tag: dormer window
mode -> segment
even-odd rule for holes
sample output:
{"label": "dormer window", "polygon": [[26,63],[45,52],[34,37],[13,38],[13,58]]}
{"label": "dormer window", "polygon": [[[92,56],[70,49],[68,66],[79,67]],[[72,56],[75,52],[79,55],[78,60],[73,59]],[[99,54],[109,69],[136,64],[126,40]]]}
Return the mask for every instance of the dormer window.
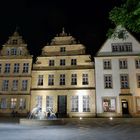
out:
{"label": "dormer window", "polygon": [[12,45],[13,43],[14,45],[17,44],[17,40],[15,39],[13,39],[12,41]]}
{"label": "dormer window", "polygon": [[60,47],[60,52],[65,52],[66,50],[66,48],[64,47]]}

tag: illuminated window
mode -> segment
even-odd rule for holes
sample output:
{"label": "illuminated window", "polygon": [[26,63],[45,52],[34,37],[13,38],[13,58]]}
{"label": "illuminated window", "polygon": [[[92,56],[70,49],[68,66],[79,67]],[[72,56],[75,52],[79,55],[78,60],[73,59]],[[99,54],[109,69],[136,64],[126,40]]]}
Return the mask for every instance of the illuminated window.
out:
{"label": "illuminated window", "polygon": [[65,74],[60,74],[60,85],[65,85]]}
{"label": "illuminated window", "polygon": [[17,98],[11,98],[11,106],[10,104],[11,109],[15,109],[16,107],[17,102]]}
{"label": "illuminated window", "polygon": [[0,74],[2,71],[2,64],[0,64]]}
{"label": "illuminated window", "polygon": [[77,65],[77,60],[75,59],[71,59],[71,65]]}
{"label": "illuminated window", "polygon": [[15,63],[14,66],[14,73],[19,73],[19,63]]}
{"label": "illuminated window", "polygon": [[18,80],[13,80],[13,85],[12,90],[17,91],[18,89]]}
{"label": "illuminated window", "polygon": [[23,73],[28,73],[29,69],[29,63],[24,63],[23,66]]}
{"label": "illuminated window", "polygon": [[54,75],[48,75],[48,85],[54,85]]}
{"label": "illuminated window", "polygon": [[36,96],[36,107],[39,107],[42,111],[42,96]]}
{"label": "illuminated window", "polygon": [[82,77],[82,84],[84,85],[88,85],[88,74],[83,74]]}
{"label": "illuminated window", "polygon": [[53,112],[53,96],[46,96],[46,111],[48,112],[50,108]]}
{"label": "illuminated window", "polygon": [[71,77],[71,85],[77,85],[77,74],[72,74]]}
{"label": "illuminated window", "polygon": [[49,66],[54,66],[54,60],[49,60]]}
{"label": "illuminated window", "polygon": [[116,110],[116,99],[114,98],[105,98],[102,100],[103,108],[103,112],[115,112]]}
{"label": "illuminated window", "polygon": [[21,110],[26,108],[26,102],[25,98],[20,98],[19,106],[19,110],[20,108]]}
{"label": "illuminated window", "polygon": [[65,64],[65,59],[60,59],[60,66],[64,66]]}
{"label": "illuminated window", "polygon": [[79,103],[78,100],[78,96],[72,96],[71,99],[71,111],[74,112],[78,112],[78,107]]}
{"label": "illuminated window", "polygon": [[136,97],[136,111],[139,112],[140,112],[140,97]]}
{"label": "illuminated window", "polygon": [[140,69],[140,59],[136,59],[135,62],[136,69]]}
{"label": "illuminated window", "polygon": [[43,75],[39,75],[38,78],[38,86],[43,86]]}
{"label": "illuminated window", "polygon": [[119,60],[119,65],[120,69],[127,69],[128,65],[127,67],[127,60],[125,59],[121,59],[123,60]]}
{"label": "illuminated window", "polygon": [[104,88],[112,88],[112,75],[104,75]]}
{"label": "illuminated window", "polygon": [[9,81],[10,80],[3,80],[2,87],[3,92],[4,91],[8,91]]}
{"label": "illuminated window", "polygon": [[22,80],[22,90],[25,91],[27,90],[28,84],[28,80]]}
{"label": "illuminated window", "polygon": [[122,75],[120,75],[121,88],[124,89],[129,88],[128,75],[126,74]]}
{"label": "illuminated window", "polygon": [[60,47],[60,52],[65,52],[66,50],[66,48],[64,47]]}
{"label": "illuminated window", "polygon": [[83,96],[83,112],[90,112],[90,107],[88,106],[90,106],[89,102],[90,100],[88,94],[87,96]]}
{"label": "illuminated window", "polygon": [[103,60],[103,68],[106,69],[111,69],[111,60]]}
{"label": "illuminated window", "polygon": [[6,98],[1,98],[1,109],[6,109],[7,107],[7,103]]}
{"label": "illuminated window", "polygon": [[5,71],[3,72],[7,73],[10,73],[10,64],[8,63],[6,64],[5,65]]}

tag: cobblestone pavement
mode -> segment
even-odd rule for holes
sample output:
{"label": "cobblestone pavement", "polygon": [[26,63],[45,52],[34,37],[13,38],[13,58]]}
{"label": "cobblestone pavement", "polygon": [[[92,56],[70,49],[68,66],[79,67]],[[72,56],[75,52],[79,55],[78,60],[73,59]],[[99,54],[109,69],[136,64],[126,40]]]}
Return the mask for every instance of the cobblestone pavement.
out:
{"label": "cobblestone pavement", "polygon": [[66,123],[65,125],[61,125],[41,126],[28,126],[22,125],[17,122],[19,122],[17,118],[0,118],[0,140],[140,140],[140,118],[113,118],[115,119],[111,120],[108,118],[95,118],[81,119],[83,120],[77,119],[65,119]]}

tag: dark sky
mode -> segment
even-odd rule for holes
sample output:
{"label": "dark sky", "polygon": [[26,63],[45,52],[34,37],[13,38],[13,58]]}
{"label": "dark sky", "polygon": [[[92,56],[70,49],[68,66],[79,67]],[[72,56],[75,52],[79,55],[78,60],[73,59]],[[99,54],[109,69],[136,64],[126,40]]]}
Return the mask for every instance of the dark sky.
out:
{"label": "dark sky", "polygon": [[65,27],[65,30],[86,46],[87,53],[94,55],[104,42],[106,39],[106,33],[109,27],[111,27],[111,23],[108,18],[108,14],[111,9],[115,6],[120,5],[121,0],[70,0],[72,1],[66,0],[0,0],[0,45],[4,44],[7,40],[10,35],[14,32],[16,26],[20,26],[20,32],[27,44],[31,54],[35,55],[40,55],[42,47],[48,43],[57,33],[61,32],[62,27]]}

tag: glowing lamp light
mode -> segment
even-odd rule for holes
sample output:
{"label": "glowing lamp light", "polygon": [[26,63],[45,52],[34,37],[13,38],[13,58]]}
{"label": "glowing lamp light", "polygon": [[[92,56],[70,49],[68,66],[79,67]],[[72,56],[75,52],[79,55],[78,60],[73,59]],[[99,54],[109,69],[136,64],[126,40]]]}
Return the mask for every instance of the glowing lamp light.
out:
{"label": "glowing lamp light", "polygon": [[113,117],[108,118],[111,120],[113,120]]}
{"label": "glowing lamp light", "polygon": [[78,118],[81,120],[82,120],[82,117]]}

